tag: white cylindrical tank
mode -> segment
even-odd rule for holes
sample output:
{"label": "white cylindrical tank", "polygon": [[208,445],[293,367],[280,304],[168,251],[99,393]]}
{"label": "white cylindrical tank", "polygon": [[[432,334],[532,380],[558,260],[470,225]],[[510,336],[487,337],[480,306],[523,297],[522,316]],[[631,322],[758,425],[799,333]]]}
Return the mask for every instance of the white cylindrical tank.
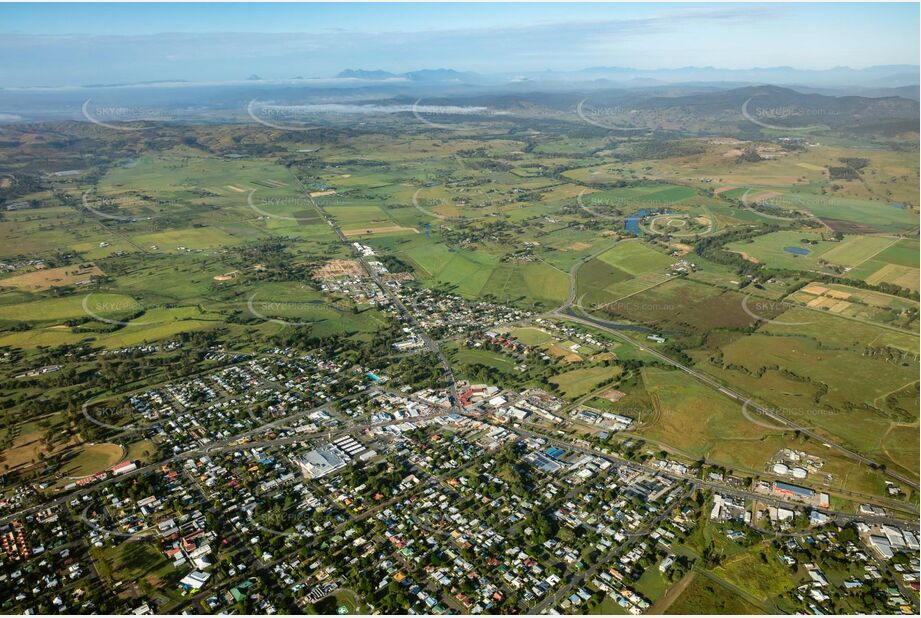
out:
{"label": "white cylindrical tank", "polygon": [[785,475],[789,473],[789,467],[782,463],[775,463],[772,468],[774,473],[777,474]]}

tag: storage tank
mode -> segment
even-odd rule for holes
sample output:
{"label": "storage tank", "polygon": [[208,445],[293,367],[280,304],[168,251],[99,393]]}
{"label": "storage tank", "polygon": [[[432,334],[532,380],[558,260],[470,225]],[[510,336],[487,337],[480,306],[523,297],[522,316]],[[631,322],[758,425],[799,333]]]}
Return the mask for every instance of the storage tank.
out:
{"label": "storage tank", "polygon": [[774,473],[777,474],[785,475],[789,473],[789,467],[782,463],[775,463],[772,468]]}

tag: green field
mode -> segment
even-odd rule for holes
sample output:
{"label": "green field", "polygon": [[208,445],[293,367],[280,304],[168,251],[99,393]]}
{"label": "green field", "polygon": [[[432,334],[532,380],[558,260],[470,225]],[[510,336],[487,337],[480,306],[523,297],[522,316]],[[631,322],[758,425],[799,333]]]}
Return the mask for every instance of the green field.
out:
{"label": "green field", "polygon": [[551,382],[557,385],[564,396],[568,399],[575,399],[589,393],[604,384],[616,378],[622,374],[622,367],[593,367],[578,369],[559,374],[551,378]]}
{"label": "green field", "polygon": [[697,573],[694,579],[665,613],[669,615],[702,615],[706,614],[741,615],[761,614],[768,613],[736,595],[727,588]]}

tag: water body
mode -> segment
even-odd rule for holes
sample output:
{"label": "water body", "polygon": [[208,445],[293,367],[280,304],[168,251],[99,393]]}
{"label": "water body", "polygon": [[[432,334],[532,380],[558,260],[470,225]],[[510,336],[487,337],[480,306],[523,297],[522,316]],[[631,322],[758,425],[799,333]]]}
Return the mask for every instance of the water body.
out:
{"label": "water body", "polygon": [[808,255],[810,252],[810,250],[801,247],[797,247],[787,246],[789,247],[784,247],[783,251],[789,253],[797,255]]}
{"label": "water body", "polygon": [[626,218],[625,223],[625,230],[633,233],[637,235],[642,235],[643,231],[639,226],[639,222],[649,213],[644,209],[640,209],[632,216]]}
{"label": "water body", "polygon": [[670,214],[669,210],[655,210],[639,209],[635,214],[626,218],[624,226],[625,230],[633,233],[637,235],[642,235],[643,231],[639,226],[640,221],[646,217],[659,214]]}

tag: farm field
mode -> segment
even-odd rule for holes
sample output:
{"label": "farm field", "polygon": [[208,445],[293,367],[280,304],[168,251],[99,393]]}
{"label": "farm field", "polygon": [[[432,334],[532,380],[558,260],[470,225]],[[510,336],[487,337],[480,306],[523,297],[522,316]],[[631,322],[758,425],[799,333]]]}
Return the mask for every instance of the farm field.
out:
{"label": "farm field", "polygon": [[797,232],[792,231],[770,233],[748,242],[740,243],[729,243],[728,249],[742,253],[751,258],[772,267],[800,270],[826,270],[824,263],[851,268],[858,266],[897,242],[895,238],[872,236],[845,236],[841,242],[827,240],[820,234],[812,232]]}
{"label": "farm field", "polygon": [[[888,453],[882,445],[885,438],[904,424],[917,423],[918,413],[912,402],[901,403],[893,394],[917,392],[917,372],[913,365],[917,352],[917,339],[867,324],[855,323],[844,326],[842,319],[800,309],[786,312],[776,322],[764,326],[757,332],[722,346],[720,350],[721,368],[705,361],[698,364],[700,368],[774,406],[782,414],[826,434],[835,441],[903,467],[914,475],[918,474],[917,463],[906,457],[915,447]],[[863,347],[867,341],[903,346],[903,350],[893,358],[884,354],[868,355]],[[863,380],[850,380],[847,376],[862,375]],[[796,325],[781,325],[781,320],[789,320]]]}
{"label": "farm field", "polygon": [[799,302],[811,309],[839,316],[886,325],[905,330],[907,334],[911,334],[911,328],[917,320],[918,303],[909,299],[848,286],[836,284],[823,284],[815,282],[807,285],[790,295],[789,300]]}

